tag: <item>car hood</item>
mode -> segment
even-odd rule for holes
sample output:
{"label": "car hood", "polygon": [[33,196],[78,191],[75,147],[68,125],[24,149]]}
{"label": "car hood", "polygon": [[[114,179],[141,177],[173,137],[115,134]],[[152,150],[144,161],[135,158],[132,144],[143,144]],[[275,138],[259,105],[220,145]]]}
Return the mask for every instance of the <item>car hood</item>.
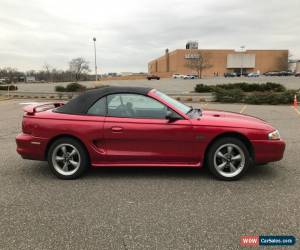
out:
{"label": "car hood", "polygon": [[244,128],[264,130],[272,131],[275,130],[272,126],[265,121],[256,117],[245,115],[239,113],[229,112],[214,110],[206,110],[202,112],[202,116],[195,123],[195,125],[199,124],[200,125],[228,127],[240,128]]}

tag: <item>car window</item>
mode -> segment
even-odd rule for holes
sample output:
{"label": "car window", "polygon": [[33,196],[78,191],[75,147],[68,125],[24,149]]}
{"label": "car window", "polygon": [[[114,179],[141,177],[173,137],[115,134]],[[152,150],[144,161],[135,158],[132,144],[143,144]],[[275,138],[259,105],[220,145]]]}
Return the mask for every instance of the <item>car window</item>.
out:
{"label": "car window", "polygon": [[93,115],[104,116],[106,115],[106,97],[104,97],[100,99],[93,104],[88,110],[87,114]]}
{"label": "car window", "polygon": [[107,116],[120,117],[145,118],[161,119],[165,119],[167,110],[168,110],[167,106],[152,98],[145,96],[137,94],[115,94],[107,96]]}
{"label": "car window", "polygon": [[156,90],[155,93],[158,96],[167,102],[172,105],[177,109],[186,114],[190,111],[191,111],[191,107],[188,106],[178,101],[163,93]]}

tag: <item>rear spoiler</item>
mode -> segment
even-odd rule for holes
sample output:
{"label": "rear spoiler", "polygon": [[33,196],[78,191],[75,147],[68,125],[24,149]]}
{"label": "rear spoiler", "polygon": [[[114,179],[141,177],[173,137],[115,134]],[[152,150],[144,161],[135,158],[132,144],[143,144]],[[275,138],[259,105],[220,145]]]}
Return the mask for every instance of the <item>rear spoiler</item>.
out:
{"label": "rear spoiler", "polygon": [[33,115],[37,112],[40,112],[45,111],[49,109],[56,108],[64,105],[64,103],[62,102],[58,102],[54,103],[46,103],[32,104],[24,107],[23,110],[25,112],[29,115]]}

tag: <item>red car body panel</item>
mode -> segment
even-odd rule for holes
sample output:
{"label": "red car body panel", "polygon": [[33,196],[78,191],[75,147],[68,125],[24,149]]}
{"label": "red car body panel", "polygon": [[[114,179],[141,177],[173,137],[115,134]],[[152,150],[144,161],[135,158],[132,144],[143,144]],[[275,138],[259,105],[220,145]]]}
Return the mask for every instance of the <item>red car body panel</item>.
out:
{"label": "red car body panel", "polygon": [[[285,143],[281,140],[268,140],[267,134],[275,130],[271,125],[257,118],[234,113],[219,111],[204,111],[201,117],[193,120],[156,95],[154,91],[149,91],[149,96],[163,103],[181,115],[184,119],[171,122],[166,119],[157,119],[106,117],[90,115],[73,115],[54,112],[50,109],[42,112],[30,113],[25,113],[22,124],[23,132],[16,137],[17,151],[24,159],[46,160],[48,147],[54,139],[63,136],[73,136],[83,143],[89,155],[91,164],[93,167],[112,166],[178,166],[199,167],[203,165],[206,151],[209,145],[219,136],[230,133],[238,134],[247,140],[252,148],[255,163],[265,163],[282,159],[285,147]],[[32,106],[27,111],[33,110]]]}

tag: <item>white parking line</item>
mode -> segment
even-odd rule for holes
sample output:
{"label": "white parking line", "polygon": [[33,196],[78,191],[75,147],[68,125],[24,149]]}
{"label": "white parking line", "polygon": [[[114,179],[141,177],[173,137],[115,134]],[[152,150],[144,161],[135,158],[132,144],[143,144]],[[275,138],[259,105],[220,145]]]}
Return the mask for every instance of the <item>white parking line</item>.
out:
{"label": "white parking line", "polygon": [[290,107],[300,116],[300,111],[296,108],[293,106]]}
{"label": "white parking line", "polygon": [[247,106],[248,105],[244,105],[240,111],[239,113],[242,113],[246,110]]}

